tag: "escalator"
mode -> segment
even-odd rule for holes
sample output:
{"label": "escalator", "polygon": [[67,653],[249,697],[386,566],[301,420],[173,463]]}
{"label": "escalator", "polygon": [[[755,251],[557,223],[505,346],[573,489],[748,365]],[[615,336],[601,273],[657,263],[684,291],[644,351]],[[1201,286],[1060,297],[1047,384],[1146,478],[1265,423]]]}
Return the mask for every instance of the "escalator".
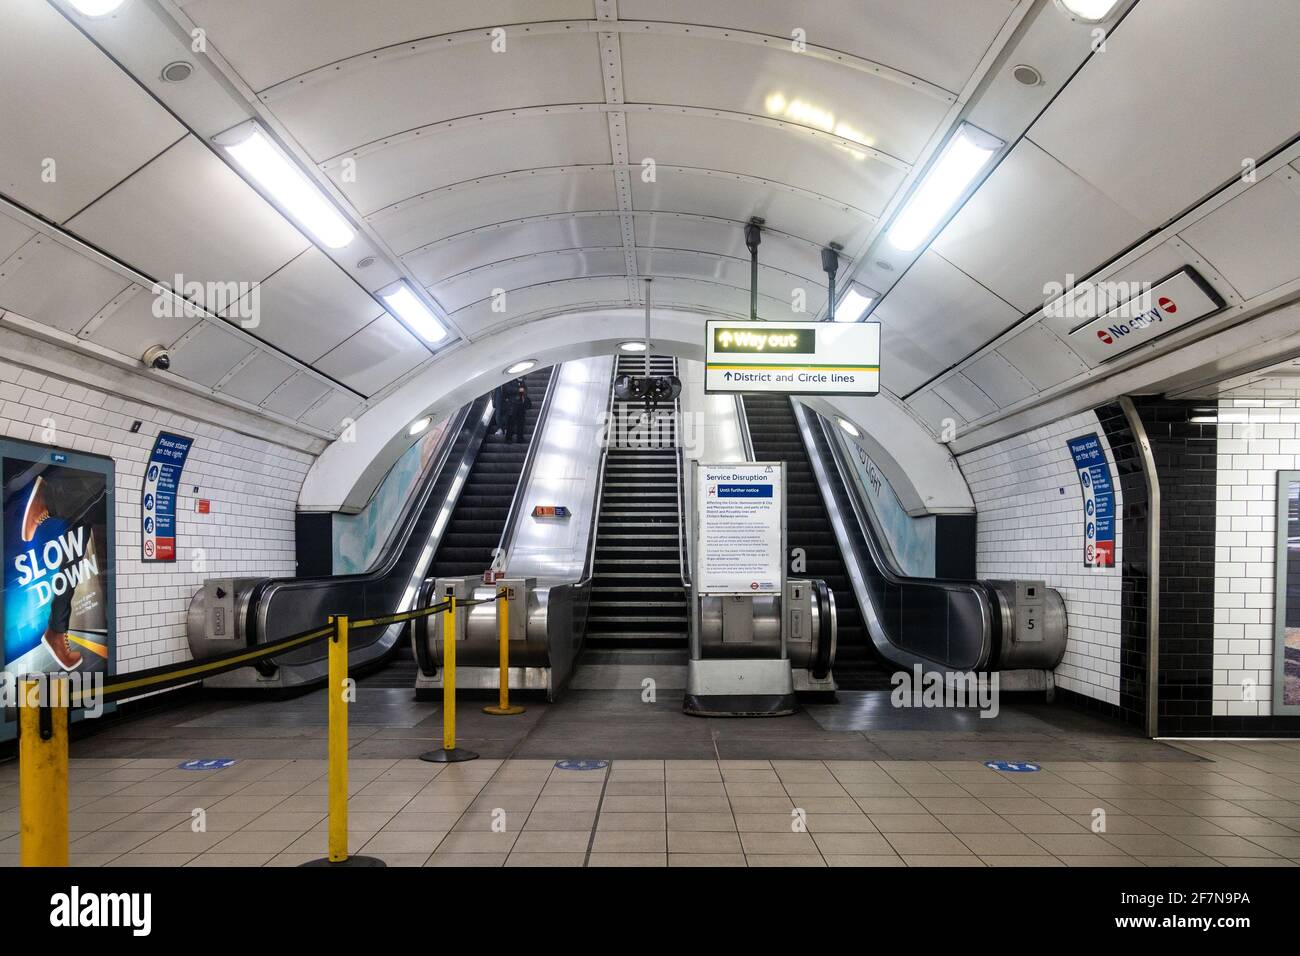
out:
{"label": "escalator", "polygon": [[[210,579],[191,601],[186,623],[192,656],[198,661],[245,646],[254,646],[316,627],[330,615],[345,614],[355,620],[412,609],[423,581],[434,575],[478,576],[487,569],[500,539],[531,436],[544,406],[543,396],[552,373],[549,369],[526,376],[533,406],[525,415],[525,443],[513,445],[493,433],[491,396],[484,395],[460,409],[454,415],[371,570],[358,574],[303,578],[242,578]],[[324,646],[310,646],[206,680],[205,686],[280,691],[318,683],[328,671]],[[409,687],[414,666],[403,624],[353,633],[348,661],[353,669],[392,660],[394,666],[368,678],[373,686]],[[210,630],[208,605],[215,595],[233,595],[228,633],[216,635]]]}
{"label": "escalator", "polygon": [[788,396],[774,394],[746,394],[742,400],[756,460],[786,462],[787,538],[789,551],[803,550],[807,565],[796,576],[823,580],[834,594],[838,626],[838,645],[834,671],[837,684],[843,689],[889,690],[889,675],[894,669],[886,665],[873,650],[837,541]]}

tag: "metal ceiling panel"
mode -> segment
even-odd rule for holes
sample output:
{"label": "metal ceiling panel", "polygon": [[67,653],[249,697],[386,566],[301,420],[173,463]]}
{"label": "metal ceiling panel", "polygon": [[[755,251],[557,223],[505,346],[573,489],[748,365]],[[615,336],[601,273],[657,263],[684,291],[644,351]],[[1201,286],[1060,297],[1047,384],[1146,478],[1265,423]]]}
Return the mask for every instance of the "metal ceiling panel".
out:
{"label": "metal ceiling panel", "polygon": [[[747,259],[749,255],[744,239],[743,222],[709,219],[697,215],[640,213],[634,217],[636,243],[643,248],[690,250],[728,256],[737,259]],[[810,284],[824,283],[819,246],[767,228],[763,233],[759,254],[761,264],[801,276]],[[841,259],[841,274],[847,272],[849,261]]]}
{"label": "metal ceiling panel", "polygon": [[[748,259],[725,258],[713,254],[654,249],[637,249],[638,269],[641,275],[670,276],[708,280],[739,288],[748,296],[750,282],[750,265]],[[762,318],[809,319],[825,304],[826,290],[823,286],[760,264],[759,277],[759,293],[767,300],[759,306]],[[792,310],[801,299],[807,314],[799,315]]]}
{"label": "metal ceiling panel", "polygon": [[1035,386],[997,351],[993,351],[970,363],[963,370],[963,374],[1001,409],[1031,396],[1035,393]]}
{"label": "metal ceiling panel", "polygon": [[[510,308],[507,314],[492,312],[490,300],[481,300],[452,314],[451,318],[468,336],[476,337],[490,330],[516,325],[537,313],[560,311],[591,303],[624,303],[629,302],[626,275],[615,277],[601,277],[564,280],[513,291],[509,298]],[[593,330],[593,335],[598,335],[600,330]]]}
{"label": "metal ceiling panel", "polygon": [[403,56],[382,58],[305,83],[271,102],[276,114],[317,162],[391,135],[462,117],[510,109],[560,103],[602,103],[604,96],[597,35],[583,31],[575,34],[506,36],[504,52],[494,52],[488,34],[479,42],[430,48]]}
{"label": "metal ceiling panel", "polygon": [[925,423],[936,436],[941,436],[951,427],[955,428],[963,426],[968,422],[942,398],[931,390],[927,390],[910,399],[907,403],[908,407]]}
{"label": "metal ceiling panel", "polygon": [[384,210],[370,219],[372,226],[399,254],[405,255],[431,243],[472,230],[539,216],[560,216],[576,212],[617,210],[618,206],[612,172],[609,167],[574,167],[564,171],[542,170],[473,182],[440,190]]}
{"label": "metal ceiling panel", "polygon": [[478,28],[488,28],[526,22],[591,18],[591,0],[417,0],[367,0],[363,15],[354,0],[176,0],[186,13],[207,31],[209,38],[254,89],[261,89],[324,64],[408,40]]}
{"label": "metal ceiling panel", "polygon": [[933,391],[968,421],[974,421],[997,410],[997,406],[992,399],[962,374],[956,374],[933,386]]}
{"label": "metal ceiling panel", "polygon": [[204,320],[177,309],[173,316],[157,316],[154,309],[155,298],[150,289],[138,287],[136,294],[104,320],[86,333],[85,337],[97,344],[134,358],[140,358],[147,349],[155,345],[170,346]]}
{"label": "metal ceiling panel", "polygon": [[666,21],[748,30],[781,39],[788,50],[794,29],[802,30],[808,44],[826,47],[886,64],[957,92],[972,73],[1014,7],[1012,0],[906,0],[818,0],[794,10],[788,0],[619,0],[620,19]]}
{"label": "metal ceiling panel", "polygon": [[36,233],[27,227],[13,218],[0,214],[0,271],[3,271],[3,263]]}
{"label": "metal ceiling panel", "polygon": [[303,372],[299,372],[280,385],[263,403],[263,407],[276,414],[296,420],[328,393],[336,390],[316,377]]}
{"label": "metal ceiling panel", "polygon": [[[812,191],[878,216],[904,177],[903,171],[868,158],[856,159],[830,141],[792,130],[728,120],[720,121],[709,116],[664,112],[633,112],[627,118],[629,153],[635,164],[648,157],[656,161],[658,179],[680,175],[664,168],[668,165],[723,170]],[[696,193],[709,190],[710,180],[687,176]]]}
{"label": "metal ceiling panel", "polygon": [[0,308],[66,332],[76,333],[108,302],[131,284],[126,279],[47,237],[41,236],[31,239],[4,267],[5,276],[0,282]]}
{"label": "metal ceiling panel", "polygon": [[558,250],[622,245],[622,234],[619,217],[615,214],[597,216],[575,217],[564,216],[520,222],[506,223],[454,238],[407,257],[406,263],[424,284],[431,285],[456,275],[491,263],[531,254],[542,254]]}
{"label": "metal ceiling panel", "polygon": [[220,323],[209,321],[201,324],[172,351],[170,371],[174,374],[210,388],[215,386],[238,364],[255,350],[255,345],[222,327]]}
{"label": "metal ceiling panel", "polygon": [[384,312],[380,317],[331,351],[314,364],[317,369],[364,395],[375,394],[430,357],[429,351],[393,317]]}
{"label": "metal ceiling panel", "polygon": [[1043,390],[1062,383],[1087,370],[1087,365],[1048,328],[1039,322],[1027,326],[997,349],[999,354],[1038,389]]}
{"label": "metal ceiling panel", "polygon": [[1025,314],[1040,308],[1048,297],[1044,287],[1050,282],[1063,283],[1068,275],[1084,276],[1145,233],[1139,222],[1030,141],[1021,141],[936,239],[932,247],[952,263]]}
{"label": "metal ceiling panel", "polygon": [[1160,227],[1242,172],[1243,159],[1263,157],[1294,137],[1300,126],[1300,102],[1295,83],[1295,44],[1300,32],[1300,5],[1291,0],[1255,0],[1247,5],[1208,0],[1181,0],[1177,3],[1139,2],[1107,40],[1105,53],[1095,54],[1029,132],[1032,139],[1151,228]]}
{"label": "metal ceiling panel", "polygon": [[397,202],[449,184],[483,180],[507,172],[548,167],[611,163],[609,135],[604,113],[594,110],[585,112],[557,112],[441,129],[357,156],[354,182],[346,181],[341,162],[329,163],[328,174],[364,216]]}
{"label": "metal ceiling panel", "polygon": [[0,136],[0,192],[55,222],[64,222],[184,135],[184,129],[45,0],[6,0],[0,37],[0,129],[7,132]]}
{"label": "metal ceiling panel", "polygon": [[218,392],[257,405],[264,401],[277,387],[289,379],[295,372],[294,368],[268,353],[258,351],[243,366],[218,387]]}
{"label": "metal ceiling panel", "polygon": [[633,207],[640,211],[658,211],[705,215],[744,222],[754,215],[765,218],[768,226],[818,243],[835,241],[849,249],[859,245],[871,229],[874,221],[858,210],[840,203],[822,200],[796,190],[782,188],[779,184],[758,183],[721,172],[706,175],[659,168],[654,182],[646,183],[637,175],[632,180]]}
{"label": "metal ceiling panel", "polygon": [[1180,236],[1212,263],[1244,298],[1250,299],[1300,277],[1300,172],[1286,165],[1278,172],[1261,181],[1182,232]]}
{"label": "metal ceiling panel", "polygon": [[363,409],[354,395],[340,390],[334,390],[325,398],[317,403],[298,419],[305,425],[323,430],[337,435],[345,426],[345,419],[355,419]]}
{"label": "metal ceiling panel", "polygon": [[912,164],[948,110],[947,103],[902,84],[814,57],[792,55],[788,43],[766,48],[700,36],[633,34],[620,37],[625,101],[635,103],[677,104],[733,111],[778,119],[825,130],[882,150]]}
{"label": "metal ceiling panel", "polygon": [[[309,243],[294,226],[197,140],[189,136],[68,223],[74,231],[155,280],[171,284],[179,273],[187,282],[220,283],[261,281],[306,249]],[[204,305],[209,296],[201,289],[194,299]]]}
{"label": "metal ceiling panel", "polygon": [[437,285],[432,292],[448,311],[454,312],[482,299],[492,297],[498,289],[506,291],[502,300],[503,318],[516,311],[513,290],[526,288],[550,281],[599,276],[626,276],[626,262],[621,246],[611,250],[587,250],[540,253],[490,265],[456,277]]}
{"label": "metal ceiling panel", "polygon": [[259,322],[253,331],[255,335],[309,364],[373,321],[383,310],[382,306],[355,283],[322,252],[314,246],[261,283],[259,290],[260,301]]}

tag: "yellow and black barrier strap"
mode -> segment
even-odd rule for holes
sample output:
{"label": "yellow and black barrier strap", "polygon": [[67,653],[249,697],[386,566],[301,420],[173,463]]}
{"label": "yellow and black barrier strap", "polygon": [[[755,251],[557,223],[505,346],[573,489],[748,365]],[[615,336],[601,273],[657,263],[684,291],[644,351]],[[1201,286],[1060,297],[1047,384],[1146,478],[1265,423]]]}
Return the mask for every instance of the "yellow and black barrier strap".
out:
{"label": "yellow and black barrier strap", "polygon": [[[333,625],[327,625],[281,638],[250,648],[244,648],[201,661],[191,661],[142,670],[106,678],[100,688],[85,687],[70,694],[70,707],[81,707],[92,696],[105,703],[129,696],[169,689],[232,670],[327,639],[334,633]],[[377,618],[358,620],[351,623],[351,631],[403,623],[430,616],[446,609],[450,602],[443,601],[425,608]],[[457,602],[460,608],[494,602],[498,597]]]}

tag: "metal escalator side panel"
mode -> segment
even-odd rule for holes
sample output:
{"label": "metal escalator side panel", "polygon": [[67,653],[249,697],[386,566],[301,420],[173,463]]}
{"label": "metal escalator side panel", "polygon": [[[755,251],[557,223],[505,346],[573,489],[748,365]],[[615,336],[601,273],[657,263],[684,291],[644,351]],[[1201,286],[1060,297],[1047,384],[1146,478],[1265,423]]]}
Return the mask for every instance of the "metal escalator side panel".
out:
{"label": "metal escalator side panel", "polygon": [[529,440],[528,448],[518,477],[508,513],[496,550],[502,557],[502,568],[508,568],[511,547],[524,505],[524,501],[541,442],[563,368],[563,364],[550,367],[546,389]]}
{"label": "metal escalator side panel", "polygon": [[809,410],[794,401],[794,411],[804,446],[834,530],[835,538],[860,607],[872,645],[881,656],[896,667],[910,669],[919,664],[923,670],[983,671],[992,660],[995,635],[994,609],[985,588],[977,582],[947,582],[903,577],[890,568],[867,514],[849,492],[845,464],[837,454],[819,415],[815,426]]}

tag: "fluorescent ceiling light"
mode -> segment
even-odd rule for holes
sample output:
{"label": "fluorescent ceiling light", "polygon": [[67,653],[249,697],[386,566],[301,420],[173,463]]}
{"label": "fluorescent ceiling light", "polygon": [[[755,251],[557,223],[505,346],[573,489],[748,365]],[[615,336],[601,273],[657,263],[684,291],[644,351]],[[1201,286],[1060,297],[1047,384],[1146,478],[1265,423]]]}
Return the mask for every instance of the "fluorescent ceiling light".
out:
{"label": "fluorescent ceiling light", "polygon": [[644,341],[627,341],[620,344],[619,348],[624,351],[629,352],[643,352],[647,349]]}
{"label": "fluorescent ceiling light", "polygon": [[109,15],[119,8],[126,0],[71,0],[72,5],[81,15],[89,17],[100,17]]}
{"label": "fluorescent ceiling light", "polygon": [[402,281],[389,292],[380,294],[389,311],[427,342],[431,344],[441,341],[447,334],[447,330],[431,310],[414,293],[406,282]]}
{"label": "fluorescent ceiling light", "polygon": [[408,429],[408,436],[414,437],[422,433],[428,428],[432,421],[431,416],[427,416],[417,420],[410,425]]}
{"label": "fluorescent ceiling light", "polygon": [[866,313],[871,304],[876,299],[876,294],[856,281],[851,283],[840,299],[834,310],[834,321],[849,323],[859,321]]}
{"label": "fluorescent ceiling light", "polygon": [[529,359],[518,362],[508,367],[505,371],[506,374],[515,375],[523,374],[538,365],[536,360]]}
{"label": "fluorescent ceiling light", "polygon": [[837,417],[837,421],[842,430],[855,438],[861,437],[861,434],[857,427],[846,419]]}
{"label": "fluorescent ceiling light", "polygon": [[1120,0],[1057,0],[1059,6],[1075,17],[1088,22],[1100,22],[1108,18],[1118,4]]}
{"label": "fluorescent ceiling light", "polygon": [[233,159],[292,217],[328,248],[337,249],[348,245],[356,235],[347,221],[295,164],[277,148],[261,129],[254,124],[251,134],[237,143],[223,146]]}
{"label": "fluorescent ceiling light", "polygon": [[954,209],[972,182],[1004,144],[1001,140],[967,123],[963,123],[949,140],[908,200],[890,228],[889,239],[897,249],[907,252],[914,251],[930,238],[946,215]]}

